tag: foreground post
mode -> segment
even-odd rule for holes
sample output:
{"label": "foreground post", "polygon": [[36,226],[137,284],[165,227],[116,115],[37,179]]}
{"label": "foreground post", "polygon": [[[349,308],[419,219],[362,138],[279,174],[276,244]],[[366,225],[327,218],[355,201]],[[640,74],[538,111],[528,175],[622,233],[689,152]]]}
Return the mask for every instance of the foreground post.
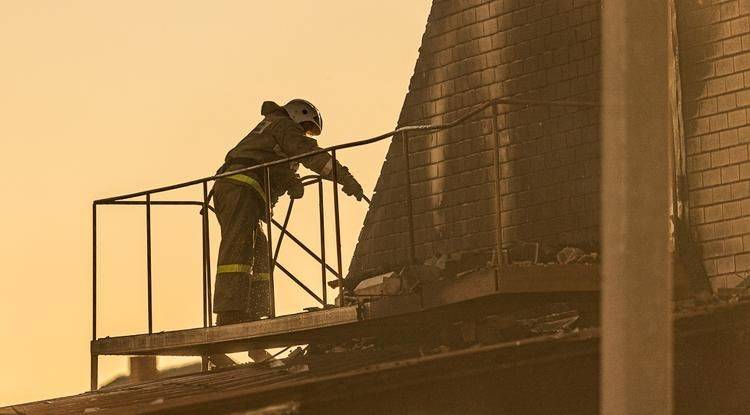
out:
{"label": "foreground post", "polygon": [[607,1],[603,8],[602,31],[602,105],[602,238],[603,260],[602,309],[602,375],[601,380],[602,414],[670,414],[672,410],[672,342],[671,307],[671,270],[668,248],[668,197],[669,193],[668,148],[669,121],[668,100],[668,21],[667,2],[649,0]]}

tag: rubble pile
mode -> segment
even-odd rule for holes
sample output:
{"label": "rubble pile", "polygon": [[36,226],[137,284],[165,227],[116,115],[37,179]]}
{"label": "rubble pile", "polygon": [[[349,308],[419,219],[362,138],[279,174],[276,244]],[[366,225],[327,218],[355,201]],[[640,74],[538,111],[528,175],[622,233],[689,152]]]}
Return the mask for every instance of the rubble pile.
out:
{"label": "rubble pile", "polygon": [[[437,254],[427,259],[421,264],[406,265],[398,270],[388,270],[378,274],[347,278],[344,283],[346,291],[345,296],[346,304],[353,305],[377,300],[384,297],[404,295],[416,292],[422,286],[445,280],[458,279],[478,271],[496,267],[497,259],[494,251],[485,251],[445,254]],[[558,248],[552,247],[536,242],[516,242],[502,252],[502,266],[542,266],[584,264],[595,264],[599,262],[599,253],[589,247],[562,246]],[[339,286],[337,280],[328,284],[334,288]]]}
{"label": "rubble pile", "polygon": [[414,353],[423,356],[474,347],[521,340],[541,336],[558,336],[577,331],[581,318],[579,311],[570,305],[563,303],[554,303],[509,313],[495,314],[456,321],[449,321],[438,323],[415,330],[408,336],[394,338],[368,337],[356,338],[335,344],[323,344],[311,345],[306,352],[310,354],[331,354],[359,352],[397,350]]}
{"label": "rubble pile", "polygon": [[572,264],[591,264],[599,262],[598,248],[592,246],[577,246],[563,245],[554,247],[537,242],[527,242],[522,241],[515,242],[508,248],[504,251],[504,260],[506,264],[517,265],[552,265],[557,264],[561,265]]}

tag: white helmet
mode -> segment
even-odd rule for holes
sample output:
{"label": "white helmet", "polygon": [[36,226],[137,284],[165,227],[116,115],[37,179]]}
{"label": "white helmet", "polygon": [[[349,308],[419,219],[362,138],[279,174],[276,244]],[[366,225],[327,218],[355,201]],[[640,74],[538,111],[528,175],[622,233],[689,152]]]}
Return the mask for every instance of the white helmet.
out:
{"label": "white helmet", "polygon": [[301,125],[309,134],[317,136],[321,133],[323,125],[322,116],[317,108],[311,102],[301,99],[293,99],[283,106],[284,109],[292,120]]}

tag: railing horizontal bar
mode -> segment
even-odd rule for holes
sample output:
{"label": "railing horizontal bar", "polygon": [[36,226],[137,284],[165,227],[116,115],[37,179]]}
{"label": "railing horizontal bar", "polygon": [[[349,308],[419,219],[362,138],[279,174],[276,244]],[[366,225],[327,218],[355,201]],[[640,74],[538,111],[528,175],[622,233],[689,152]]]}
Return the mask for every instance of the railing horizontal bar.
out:
{"label": "railing horizontal bar", "polygon": [[367,139],[345,143],[330,147],[274,161],[189,181],[168,186],[97,200],[97,204],[143,196],[147,194],[154,194],[191,186],[241,173],[247,172],[303,159],[312,156],[332,151],[360,146],[377,142],[393,136],[398,133],[409,131],[437,131],[453,127],[460,124],[491,106],[497,104],[520,105],[528,106],[535,105],[580,107],[598,107],[600,103],[584,101],[557,101],[514,99],[500,98],[488,101],[460,118],[448,123],[408,126],[401,127],[393,131]]}
{"label": "railing horizontal bar", "polygon": [[[287,236],[316,260],[320,263],[322,261],[320,257],[316,255],[300,240],[287,230],[280,224],[276,221],[272,219],[272,223],[283,232],[283,234]],[[203,206],[203,203],[196,201],[151,201],[150,205],[178,205]],[[101,205],[146,205],[146,201],[107,201],[109,202],[97,203]],[[333,268],[326,264],[327,269],[336,276],[339,276]],[[213,211],[213,207],[209,205],[209,209]],[[320,177],[318,176],[307,176],[310,177]]]}
{"label": "railing horizontal bar", "polygon": [[306,187],[307,186],[315,184],[317,184],[322,179],[310,179],[312,180],[304,181],[303,180],[302,185]]}
{"label": "railing horizontal bar", "polygon": [[[196,206],[203,206],[203,203],[198,201],[151,201],[150,205],[173,205]],[[95,202],[100,205],[146,205],[145,201],[114,200],[116,201]]]}
{"label": "railing horizontal bar", "polygon": [[320,297],[311,290],[303,283],[298,279],[289,271],[287,269],[277,262],[276,266],[305,291],[311,296],[324,306],[326,305]]}

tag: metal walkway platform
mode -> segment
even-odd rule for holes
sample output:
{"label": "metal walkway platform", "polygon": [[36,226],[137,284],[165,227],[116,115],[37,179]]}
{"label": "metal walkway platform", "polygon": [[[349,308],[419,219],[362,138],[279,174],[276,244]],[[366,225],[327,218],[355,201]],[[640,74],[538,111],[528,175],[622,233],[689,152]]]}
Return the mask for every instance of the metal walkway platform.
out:
{"label": "metal walkway platform", "polygon": [[350,306],[310,312],[239,324],[163,332],[159,333],[102,338],[92,343],[92,353],[99,355],[176,355],[199,356],[215,352],[228,353],[248,350],[251,346],[262,346],[267,348],[307,342],[326,334],[325,331],[344,325],[359,322],[357,306]]}
{"label": "metal walkway platform", "polygon": [[580,293],[599,293],[598,265],[554,265],[547,266],[504,267],[500,269],[482,269],[457,279],[427,285],[418,293],[401,296],[387,297],[360,307],[348,306],[308,312],[241,324],[190,329],[148,334],[100,338],[90,344],[92,355],[166,355],[199,356],[214,353],[227,353],[243,351],[256,347],[266,348],[333,340],[347,336],[368,335],[390,329],[396,329],[410,323],[420,325],[433,314],[472,303],[483,301],[493,303],[524,295],[540,295]]}

